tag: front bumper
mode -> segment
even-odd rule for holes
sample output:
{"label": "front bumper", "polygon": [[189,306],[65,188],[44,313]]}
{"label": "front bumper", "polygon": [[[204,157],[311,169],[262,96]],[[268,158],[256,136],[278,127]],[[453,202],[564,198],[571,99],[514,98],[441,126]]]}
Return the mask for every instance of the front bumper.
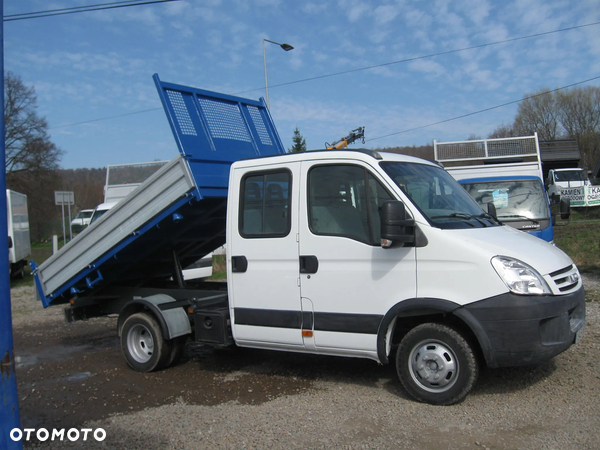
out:
{"label": "front bumper", "polygon": [[585,296],[583,286],[575,292],[566,295],[530,296],[522,296],[508,293],[467,305],[463,307],[477,324],[477,333],[488,366],[494,367],[519,366],[533,364],[550,359],[564,351],[576,342],[578,332],[583,328],[585,321]]}

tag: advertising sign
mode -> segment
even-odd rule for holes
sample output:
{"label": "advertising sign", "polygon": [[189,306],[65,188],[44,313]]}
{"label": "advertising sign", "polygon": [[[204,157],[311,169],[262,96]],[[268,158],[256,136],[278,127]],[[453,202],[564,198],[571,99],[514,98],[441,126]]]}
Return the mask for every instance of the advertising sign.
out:
{"label": "advertising sign", "polygon": [[585,196],[584,187],[560,188],[561,199],[566,198],[570,200],[571,207],[581,207],[585,206]]}
{"label": "advertising sign", "polygon": [[589,206],[596,206],[600,205],[600,186],[587,186],[586,189],[586,205]]}
{"label": "advertising sign", "polygon": [[561,190],[561,198],[566,198],[570,199],[570,205],[573,207],[577,207],[600,206],[600,186],[582,186],[584,187],[565,188]]}

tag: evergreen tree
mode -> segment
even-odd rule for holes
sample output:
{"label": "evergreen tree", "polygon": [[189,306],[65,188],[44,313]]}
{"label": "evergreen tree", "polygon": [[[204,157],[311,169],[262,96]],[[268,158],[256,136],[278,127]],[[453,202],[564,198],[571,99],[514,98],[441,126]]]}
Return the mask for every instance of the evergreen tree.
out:
{"label": "evergreen tree", "polygon": [[306,142],[299,130],[297,126],[294,131],[293,141],[293,145],[288,151],[291,153],[301,152],[305,152],[307,150],[306,143]]}

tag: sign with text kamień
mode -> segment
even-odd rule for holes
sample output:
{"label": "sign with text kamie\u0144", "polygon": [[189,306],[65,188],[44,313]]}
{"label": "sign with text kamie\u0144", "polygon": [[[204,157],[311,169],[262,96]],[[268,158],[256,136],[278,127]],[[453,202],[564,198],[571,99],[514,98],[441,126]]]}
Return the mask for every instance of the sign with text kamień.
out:
{"label": "sign with text kamie\u0144", "polygon": [[561,198],[566,198],[570,200],[570,206],[575,207],[600,206],[600,186],[584,186],[580,187],[567,188],[561,189]]}

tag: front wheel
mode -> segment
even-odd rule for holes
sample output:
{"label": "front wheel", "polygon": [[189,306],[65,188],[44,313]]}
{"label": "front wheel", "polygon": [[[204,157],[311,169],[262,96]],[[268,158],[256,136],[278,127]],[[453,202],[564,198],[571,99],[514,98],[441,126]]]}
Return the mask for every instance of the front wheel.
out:
{"label": "front wheel", "polygon": [[433,323],[424,323],[410,330],[402,340],[397,350],[396,361],[397,373],[402,384],[409,394],[419,401],[436,405],[450,405],[462,401],[473,387],[477,379],[479,369],[475,355],[472,348],[459,332],[454,329],[444,325]]}
{"label": "front wheel", "polygon": [[132,315],[125,320],[121,334],[121,345],[123,353],[129,366],[133,369],[140,372],[149,372],[162,369],[169,363],[172,353],[170,342],[164,339],[160,325],[157,321],[151,314],[145,312],[141,312]]}

